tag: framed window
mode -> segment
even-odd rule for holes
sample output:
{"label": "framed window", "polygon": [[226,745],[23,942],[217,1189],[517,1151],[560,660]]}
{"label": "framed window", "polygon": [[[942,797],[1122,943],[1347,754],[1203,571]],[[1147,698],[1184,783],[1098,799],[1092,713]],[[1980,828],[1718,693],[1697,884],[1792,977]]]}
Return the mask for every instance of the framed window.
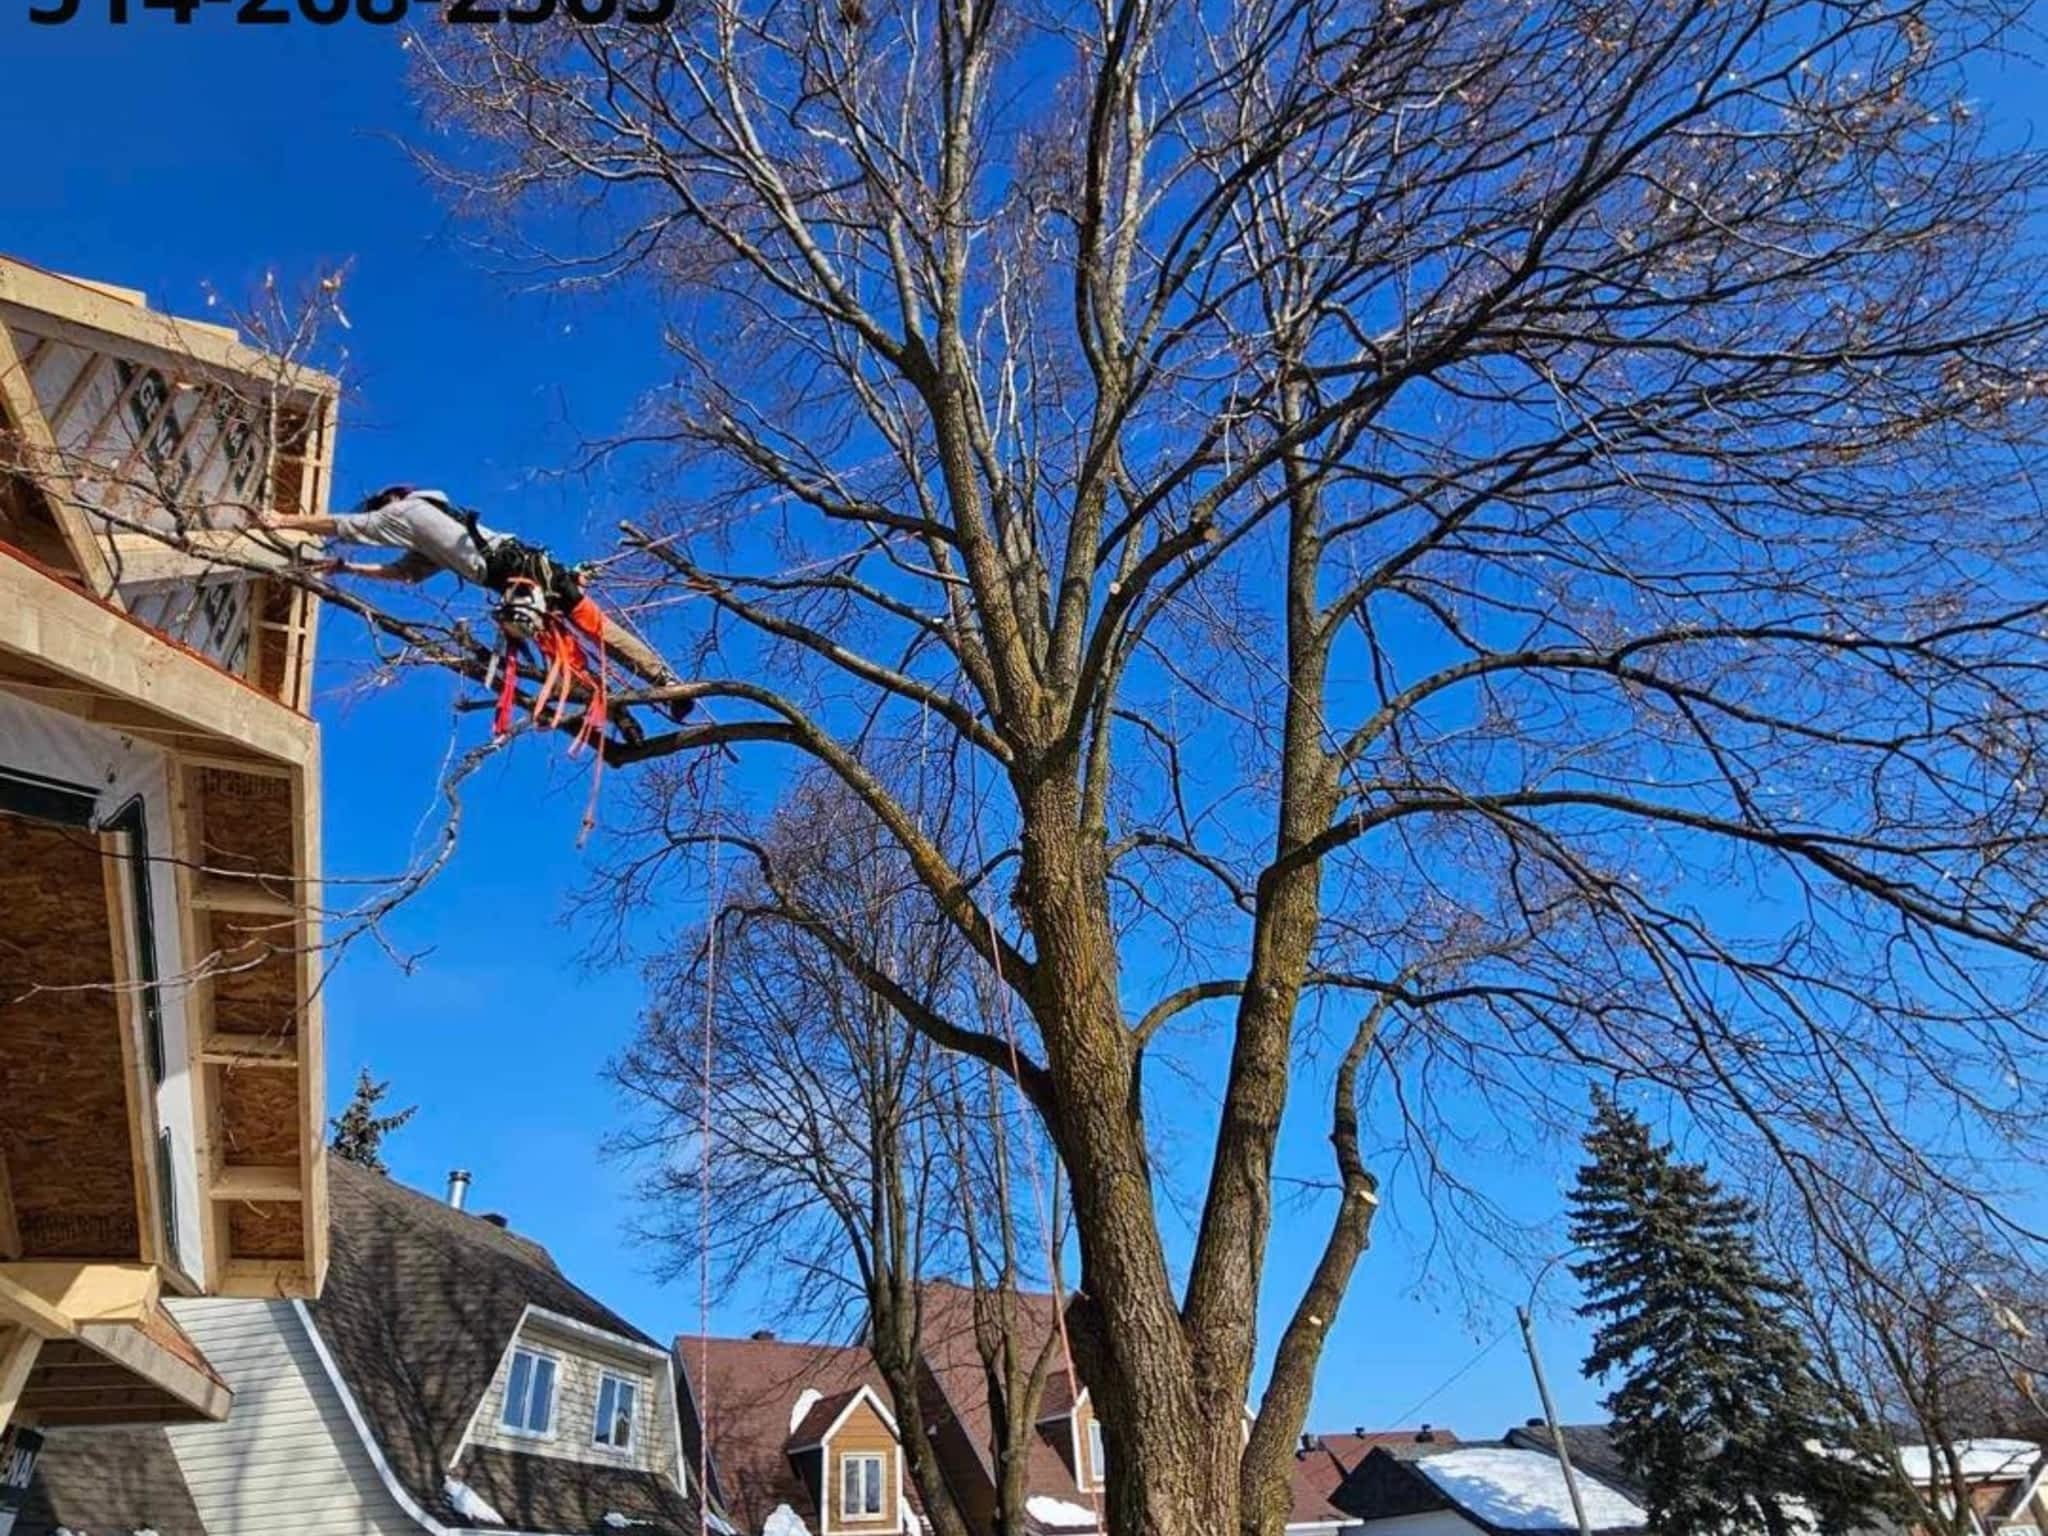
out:
{"label": "framed window", "polygon": [[1101,1484],[1106,1480],[1106,1454],[1102,1428],[1099,1421],[1091,1417],[1087,1424],[1088,1462],[1088,1476],[1092,1483]]}
{"label": "framed window", "polygon": [[637,1383],[605,1372],[600,1377],[592,1444],[622,1451],[631,1450],[637,1395]]}
{"label": "framed window", "polygon": [[552,1434],[557,1362],[550,1356],[524,1348],[514,1348],[501,1415],[502,1427],[516,1434],[546,1437]]}
{"label": "framed window", "polygon": [[844,1456],[841,1461],[840,1486],[840,1516],[846,1521],[873,1521],[883,1518],[884,1457],[880,1454],[857,1453]]}

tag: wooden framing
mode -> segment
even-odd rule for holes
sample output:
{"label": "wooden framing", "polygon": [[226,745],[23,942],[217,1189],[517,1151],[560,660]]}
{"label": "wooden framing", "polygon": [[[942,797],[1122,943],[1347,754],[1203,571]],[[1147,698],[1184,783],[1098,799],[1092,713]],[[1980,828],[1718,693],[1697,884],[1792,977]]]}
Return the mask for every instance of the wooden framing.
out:
{"label": "wooden framing", "polygon": [[[25,450],[0,468],[39,483],[27,526],[50,569],[0,546],[0,692],[156,743],[168,753],[172,867],[186,975],[165,980],[182,988],[186,1074],[192,1108],[191,1169],[179,1163],[178,1209],[198,1190],[198,1230],[177,1240],[196,1273],[183,1276],[166,1241],[155,1091],[127,953],[134,897],[124,879],[108,878],[105,902],[115,934],[123,1087],[131,1110],[126,1163],[109,1174],[134,1183],[138,1257],[183,1292],[313,1297],[326,1271],[324,1035],[319,994],[319,746],[308,709],[318,600],[269,574],[294,558],[283,541],[237,528],[191,526],[174,543],[109,524],[94,498],[124,494],[124,471],[157,483],[195,523],[235,522],[246,504],[319,514],[329,497],[338,417],[336,381],[244,345],[231,329],[158,314],[135,291],[69,278],[0,257],[0,406]],[[0,1169],[0,1272],[22,1258]],[[224,471],[267,451],[268,478],[237,487]],[[183,588],[229,583],[241,589],[200,611]],[[149,413],[129,405],[153,373],[170,387]],[[150,501],[147,516],[170,532],[169,501]],[[103,843],[102,862],[111,876],[118,855]]]}
{"label": "wooden framing", "polygon": [[143,1264],[15,1264],[0,1264],[0,1430],[17,1411],[42,1425],[218,1420],[227,1416],[233,1395],[160,1306],[160,1276],[156,1266]]}
{"label": "wooden framing", "polygon": [[22,1251],[22,1244],[4,1152],[0,1152],[0,1262],[18,1259]]}
{"label": "wooden framing", "polygon": [[177,1255],[164,1252],[160,1183],[153,1168],[157,1097],[144,1046],[142,1011],[137,1005],[140,980],[130,950],[138,929],[128,865],[130,859],[147,856],[147,850],[130,848],[126,833],[106,830],[99,837],[109,930],[112,991],[116,1009],[127,1103],[127,1126],[140,1258],[146,1265],[175,1264]]}
{"label": "wooden framing", "polygon": [[40,484],[40,489],[81,576],[91,590],[118,605],[109,559],[79,504],[75,487],[34,397],[32,380],[7,327],[0,323],[0,411],[24,453],[30,473]]}
{"label": "wooden framing", "polygon": [[302,765],[314,755],[315,729],[310,721],[194,655],[172,646],[120,613],[0,550],[0,657],[11,653],[86,686],[92,694],[145,707],[212,740],[218,752],[247,751],[291,765]]}
{"label": "wooden framing", "polygon": [[4,1430],[11,1420],[22,1393],[37,1362],[43,1341],[42,1334],[24,1326],[0,1323],[0,1430]]}

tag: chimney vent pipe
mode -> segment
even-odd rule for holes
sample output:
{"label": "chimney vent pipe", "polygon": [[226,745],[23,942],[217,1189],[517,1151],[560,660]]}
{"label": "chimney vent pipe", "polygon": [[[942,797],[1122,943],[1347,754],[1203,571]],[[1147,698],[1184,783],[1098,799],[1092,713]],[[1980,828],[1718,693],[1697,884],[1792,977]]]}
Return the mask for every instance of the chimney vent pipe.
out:
{"label": "chimney vent pipe", "polygon": [[467,1193],[471,1182],[471,1173],[465,1169],[456,1169],[449,1172],[446,1200],[449,1207],[456,1210],[464,1210]]}

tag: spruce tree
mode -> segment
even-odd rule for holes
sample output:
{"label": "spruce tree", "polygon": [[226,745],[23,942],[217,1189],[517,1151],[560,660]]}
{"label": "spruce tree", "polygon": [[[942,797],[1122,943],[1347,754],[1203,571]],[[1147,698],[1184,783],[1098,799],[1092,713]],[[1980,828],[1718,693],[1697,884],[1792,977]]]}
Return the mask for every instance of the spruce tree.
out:
{"label": "spruce tree", "polygon": [[1670,1143],[1656,1144],[1641,1119],[1602,1096],[1595,1099],[1595,1119],[1571,1199],[1573,1239],[1588,1255],[1571,1268],[1588,1297],[1580,1313],[1598,1323],[1585,1371],[1597,1380],[1620,1379],[1607,1401],[1618,1456],[1645,1490],[1650,1528],[1662,1536],[1780,1536],[1810,1521],[1832,1534],[1865,1521],[1878,1494],[1874,1477],[1841,1453],[1852,1441],[1821,1383],[1787,1305],[1795,1290],[1763,1266],[1753,1238],[1754,1207],[1721,1191],[1701,1165],[1676,1160]]}
{"label": "spruce tree", "polygon": [[415,1105],[388,1115],[377,1115],[377,1107],[389,1090],[390,1083],[373,1081],[366,1067],[360,1069],[352,1098],[342,1113],[331,1120],[332,1134],[330,1148],[336,1155],[381,1174],[388,1172],[381,1156],[381,1144],[385,1135],[405,1125],[418,1112]]}

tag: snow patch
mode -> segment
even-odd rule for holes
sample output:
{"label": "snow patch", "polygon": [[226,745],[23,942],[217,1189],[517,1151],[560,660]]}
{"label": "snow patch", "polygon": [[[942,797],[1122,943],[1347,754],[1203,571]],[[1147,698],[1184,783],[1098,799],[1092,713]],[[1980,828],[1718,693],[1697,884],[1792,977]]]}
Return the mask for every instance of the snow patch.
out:
{"label": "snow patch", "polygon": [[763,1522],[760,1536],[811,1536],[807,1526],[798,1514],[787,1504],[780,1504]]}
{"label": "snow patch", "polygon": [[815,1404],[822,1399],[823,1394],[815,1388],[805,1387],[792,1406],[788,1429],[793,1433]]}
{"label": "snow patch", "polygon": [[[1577,1522],[1560,1463],[1547,1453],[1524,1449],[1473,1447],[1418,1458],[1412,1465],[1455,1503],[1480,1520],[1499,1528],[1518,1530],[1576,1530]],[[1647,1517],[1642,1508],[1612,1489],[1580,1473],[1576,1480],[1590,1526],[1595,1530],[1644,1527]]]}
{"label": "snow patch", "polygon": [[444,1479],[443,1492],[451,1507],[463,1518],[479,1522],[498,1525],[506,1524],[503,1517],[484,1499],[463,1481],[451,1475]]}
{"label": "snow patch", "polygon": [[1905,1476],[1915,1484],[1946,1483],[1950,1477],[1952,1464],[1959,1461],[1964,1478],[2018,1478],[2030,1471],[2044,1455],[2041,1447],[2031,1442],[2012,1439],[1985,1438],[1955,1442],[1952,1457],[1926,1445],[1902,1446],[1897,1451]]}
{"label": "snow patch", "polygon": [[1026,1500],[1026,1513],[1033,1520],[1048,1526],[1093,1529],[1099,1524],[1096,1514],[1091,1510],[1050,1496],[1034,1495]]}

